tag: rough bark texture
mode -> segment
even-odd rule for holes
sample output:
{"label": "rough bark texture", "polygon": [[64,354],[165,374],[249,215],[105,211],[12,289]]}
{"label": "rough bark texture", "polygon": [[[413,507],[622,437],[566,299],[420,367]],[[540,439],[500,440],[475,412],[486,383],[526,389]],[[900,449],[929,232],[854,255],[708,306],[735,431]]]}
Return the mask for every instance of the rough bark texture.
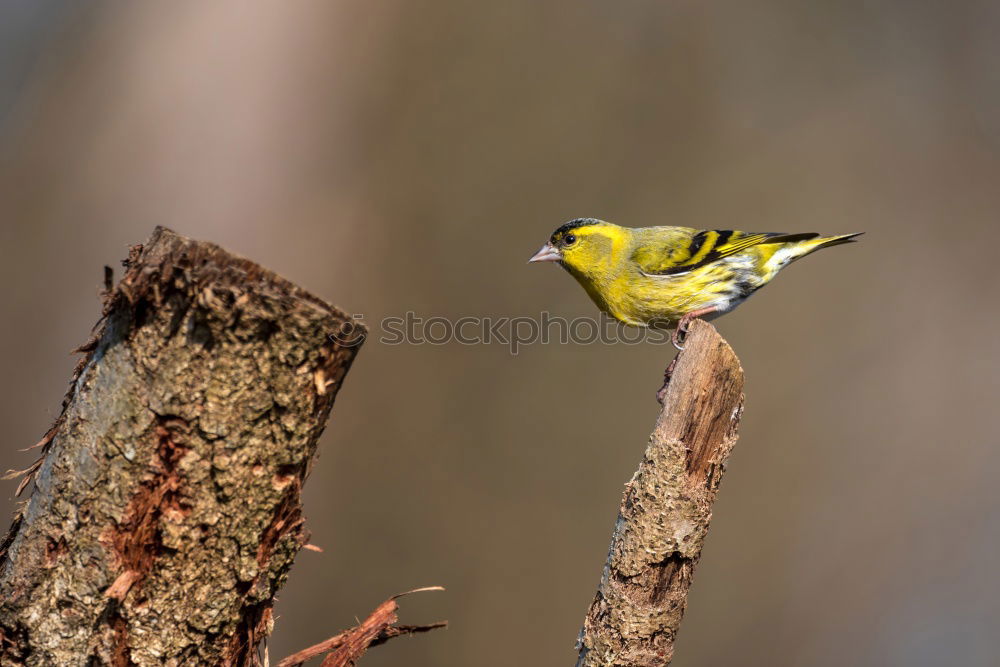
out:
{"label": "rough bark texture", "polygon": [[193,241],[159,227],[147,244],[132,249],[123,280],[106,294],[103,317],[87,345],[56,424],[43,440],[42,458],[26,473],[35,480],[35,488],[0,549],[0,662],[5,665],[257,665],[257,645],[270,630],[272,601],[306,535],[299,493],[335,397],[360,343],[331,336],[356,327],[348,316],[271,272],[208,243]]}
{"label": "rough bark texture", "polygon": [[737,429],[743,406],[743,372],[733,351],[709,323],[693,321],[684,349],[672,365],[662,409],[639,469],[626,486],[599,589],[588,613],[578,643],[578,667],[616,666],[639,667],[667,665],[672,658],[675,637],[685,610],[687,593],[708,530],[712,508],[727,460],[737,438]]}

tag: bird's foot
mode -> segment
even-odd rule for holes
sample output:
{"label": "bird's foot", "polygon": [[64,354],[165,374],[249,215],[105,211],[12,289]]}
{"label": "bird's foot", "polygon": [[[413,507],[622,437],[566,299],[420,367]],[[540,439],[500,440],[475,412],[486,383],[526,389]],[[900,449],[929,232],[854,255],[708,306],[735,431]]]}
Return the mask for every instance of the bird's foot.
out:
{"label": "bird's foot", "polygon": [[686,338],[691,321],[700,317],[718,312],[715,307],[706,307],[687,313],[680,318],[672,335],[671,340],[675,348],[680,351],[684,350],[684,342]]}
{"label": "bird's foot", "polygon": [[674,347],[679,351],[683,351],[684,347],[683,343],[686,338],[690,321],[690,320],[686,314],[678,323],[672,334],[671,341]]}

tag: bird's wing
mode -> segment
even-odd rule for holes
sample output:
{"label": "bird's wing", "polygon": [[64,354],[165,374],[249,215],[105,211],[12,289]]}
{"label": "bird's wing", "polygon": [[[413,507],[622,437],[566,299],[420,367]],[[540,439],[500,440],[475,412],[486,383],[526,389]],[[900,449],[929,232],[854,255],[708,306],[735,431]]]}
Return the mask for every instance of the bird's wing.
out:
{"label": "bird's wing", "polygon": [[641,271],[647,275],[660,276],[676,275],[690,271],[760,244],[796,242],[815,238],[819,234],[811,233],[792,234],[778,233],[748,233],[730,230],[708,230],[677,236],[658,242],[652,239],[636,249],[632,256]]}

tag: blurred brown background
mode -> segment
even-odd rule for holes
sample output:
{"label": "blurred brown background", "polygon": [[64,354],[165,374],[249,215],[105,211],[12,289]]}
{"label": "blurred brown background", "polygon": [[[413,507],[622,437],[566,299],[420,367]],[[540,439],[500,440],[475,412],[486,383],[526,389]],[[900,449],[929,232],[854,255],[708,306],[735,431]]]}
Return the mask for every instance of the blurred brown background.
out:
{"label": "blurred brown background", "polygon": [[[824,252],[792,267],[747,305],[718,322],[747,370],[747,409],[677,648],[676,666],[1000,665],[1000,582],[996,574],[1000,529],[996,408],[1000,374],[997,250],[1000,239],[1000,7],[996,2],[747,2],[510,0],[496,3],[379,1],[106,3],[84,7],[66,0],[11,0],[0,5],[0,249],[3,367],[0,415],[6,434],[0,467],[24,467],[32,455],[16,451],[35,442],[54,417],[74,360],[66,352],[84,340],[97,316],[101,265],[116,263],[158,223],[243,253],[371,322],[411,310],[422,316],[592,314],[594,309],[575,282],[555,267],[523,264],[559,222],[594,215],[630,225],[672,224],[768,231],[868,232],[861,244]],[[270,655],[280,657],[351,624],[390,594],[430,583],[449,588],[403,601],[404,623],[450,618],[451,629],[373,649],[364,666],[570,665],[579,625],[597,584],[623,484],[639,460],[658,408],[652,398],[672,349],[653,345],[535,345],[512,357],[503,345],[388,346],[373,340],[364,348],[341,394],[305,496],[313,540],[325,553],[302,552],[280,602]]]}

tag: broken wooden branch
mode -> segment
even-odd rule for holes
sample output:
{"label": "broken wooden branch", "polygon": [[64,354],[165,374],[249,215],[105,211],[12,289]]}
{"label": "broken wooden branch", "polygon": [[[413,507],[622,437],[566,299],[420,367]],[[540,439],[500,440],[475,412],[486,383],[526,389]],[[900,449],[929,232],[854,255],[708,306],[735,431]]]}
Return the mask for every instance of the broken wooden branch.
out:
{"label": "broken wooden branch", "polygon": [[736,355],[710,324],[696,319],[689,330],[684,350],[677,357],[663,395],[663,406],[638,471],[626,486],[599,588],[587,615],[578,642],[578,667],[647,667],[668,665],[673,656],[674,641],[686,607],[688,591],[710,522],[713,506],[728,458],[735,443],[743,405],[743,372]]}
{"label": "broken wooden branch", "polygon": [[395,637],[410,634],[420,633],[447,627],[447,621],[423,625],[395,625],[398,621],[396,600],[403,596],[418,592],[433,591],[444,591],[443,587],[435,586],[413,590],[394,596],[381,604],[360,624],[319,643],[297,652],[279,662],[277,667],[297,667],[320,655],[327,654],[320,667],[348,667],[353,665],[362,657],[369,647],[379,645]]}
{"label": "broken wooden branch", "polygon": [[350,317],[266,269],[217,247],[158,228],[146,244],[132,248],[123,279],[105,295],[104,312],[77,368],[59,418],[40,443],[42,455],[25,473],[24,484],[34,479],[35,488],[0,547],[0,665],[130,665],[175,664],[256,665],[258,645],[271,629],[273,596],[283,584],[296,553],[307,541],[299,495],[333,402],[363,338],[363,328]]}

